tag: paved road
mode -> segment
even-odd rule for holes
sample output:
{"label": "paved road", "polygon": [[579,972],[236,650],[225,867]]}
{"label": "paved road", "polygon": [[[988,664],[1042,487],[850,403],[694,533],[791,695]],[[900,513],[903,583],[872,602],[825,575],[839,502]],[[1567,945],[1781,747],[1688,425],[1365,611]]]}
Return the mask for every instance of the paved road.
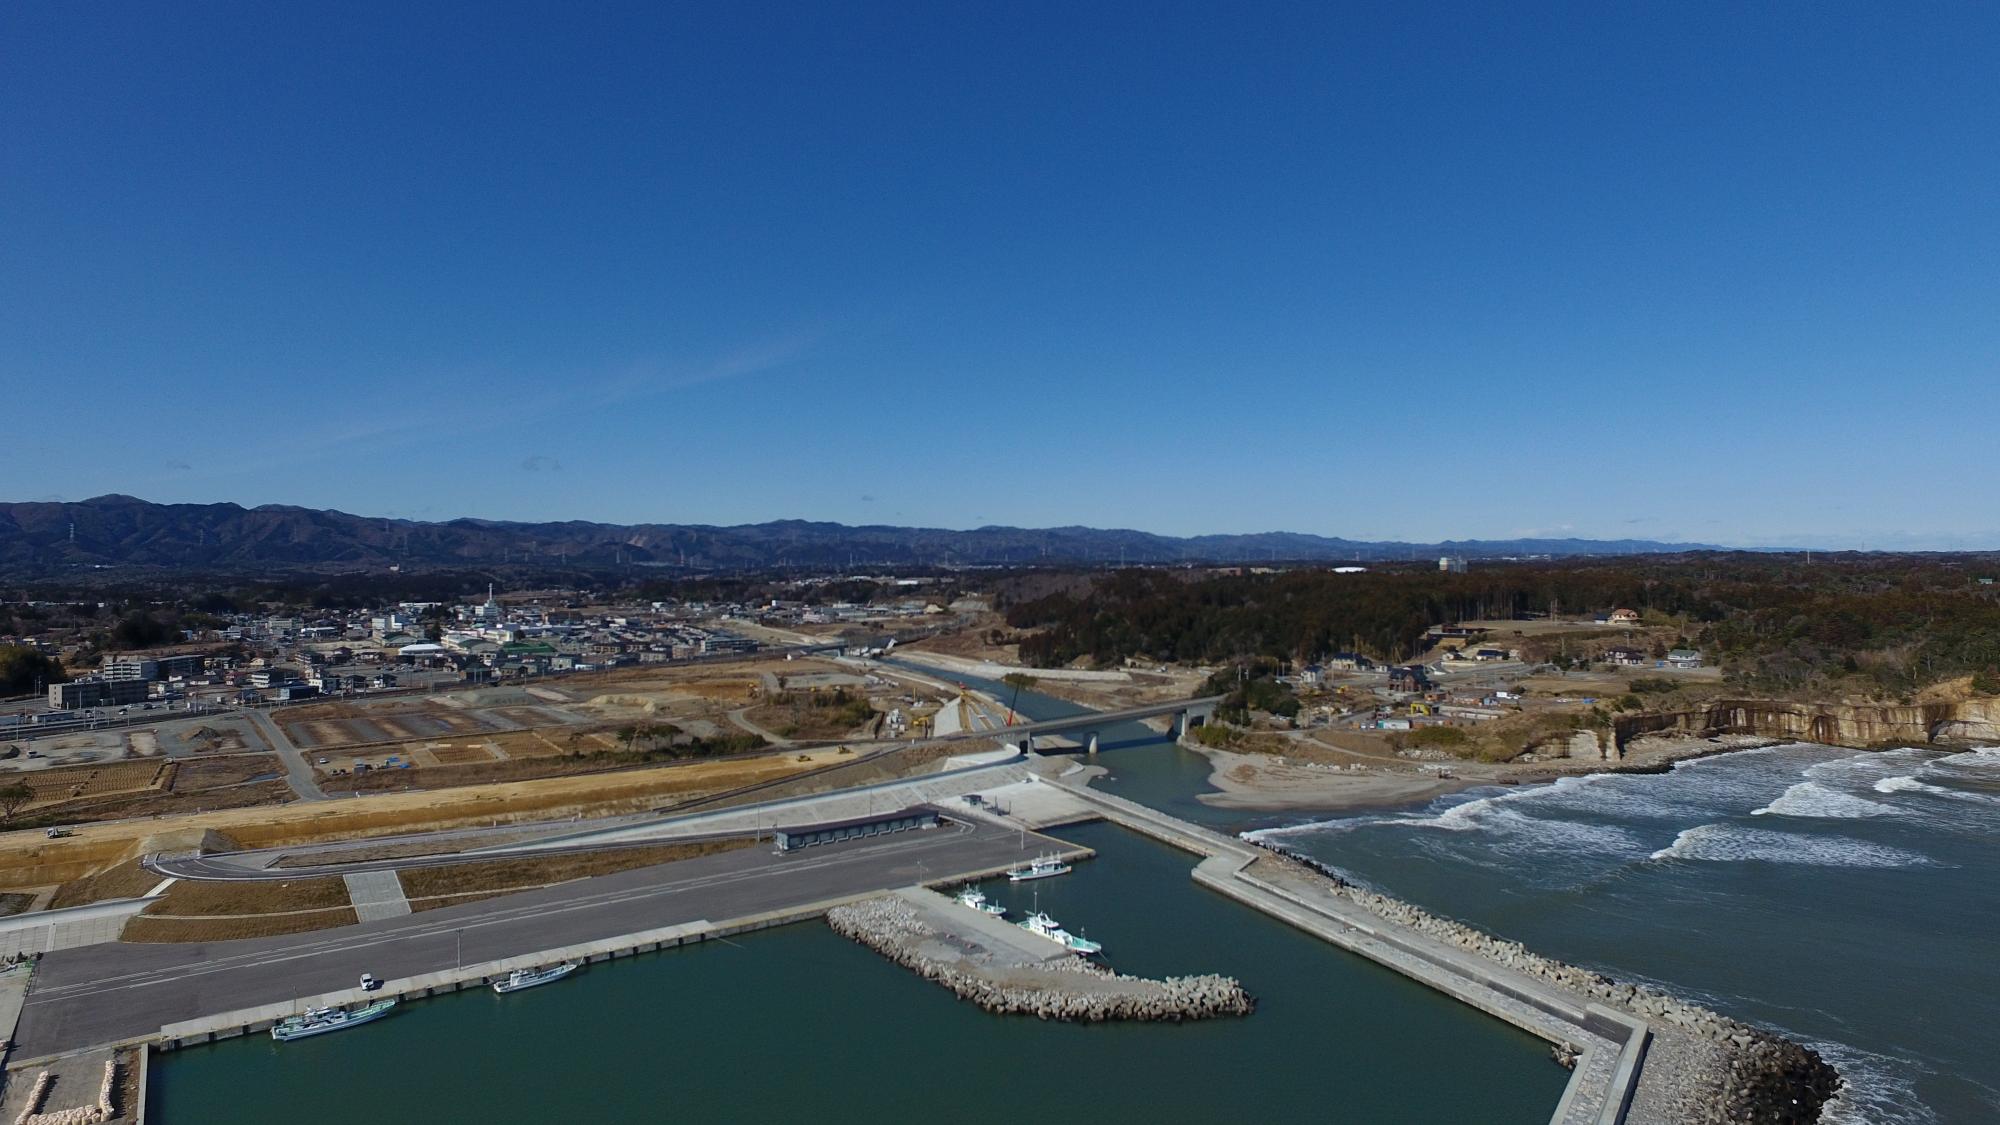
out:
{"label": "paved road", "polygon": [[892,889],[1013,863],[1062,846],[1048,838],[1007,828],[951,823],[947,827],[779,854],[753,847],[395,919],[288,937],[193,944],[107,944],[52,953],[41,961],[18,1028],[14,1057],[30,1058],[154,1032],[166,1023],[350,988],[362,972],[397,978],[486,961],[693,921],[729,919],[877,890]]}
{"label": "paved road", "polygon": [[302,753],[290,740],[281,727],[264,709],[250,709],[243,712],[260,730],[276,752],[285,767],[287,783],[300,798],[307,800],[327,800],[327,795],[319,786],[313,771]]}
{"label": "paved road", "polygon": [[465,851],[387,859],[278,867],[268,865],[273,858],[302,850],[295,848],[223,853],[210,856],[149,856],[142,859],[142,867],[160,876],[200,881],[251,882],[289,881],[320,876],[343,876],[509,859],[543,858],[739,838],[751,835],[750,828],[732,831],[624,841],[599,841],[539,849],[528,855],[509,852]]}

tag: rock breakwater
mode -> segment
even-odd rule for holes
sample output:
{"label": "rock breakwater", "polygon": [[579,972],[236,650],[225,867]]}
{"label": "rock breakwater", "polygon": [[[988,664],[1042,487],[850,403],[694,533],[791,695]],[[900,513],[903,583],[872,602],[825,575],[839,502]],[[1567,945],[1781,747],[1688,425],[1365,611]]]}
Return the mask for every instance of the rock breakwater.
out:
{"label": "rock breakwater", "polygon": [[976,936],[944,930],[931,915],[897,895],[885,895],[833,909],[826,914],[830,928],[991,1012],[1073,1022],[1127,1020],[1176,1022],[1250,1014],[1255,1003],[1236,979],[1212,974],[1154,980],[1123,975],[1072,954],[1033,962],[981,943]]}
{"label": "rock breakwater", "polygon": [[1664,1027],[1716,1047],[1703,1053],[1706,1065],[1676,1074],[1677,1088],[1662,1099],[1686,1108],[1684,1120],[1697,1125],[1748,1123],[1759,1125],[1808,1125],[1819,1120],[1821,1107],[1835,1095],[1842,1079],[1816,1052],[1770,1031],[1750,1025],[1644,985],[1621,982],[1592,971],[1534,953],[1520,943],[1501,939],[1471,926],[1433,915],[1413,905],[1353,884],[1327,865],[1274,841],[1253,840],[1299,877],[1319,880],[1345,898],[1378,917],[1560,987],[1584,999],[1629,1012],[1657,1028]]}

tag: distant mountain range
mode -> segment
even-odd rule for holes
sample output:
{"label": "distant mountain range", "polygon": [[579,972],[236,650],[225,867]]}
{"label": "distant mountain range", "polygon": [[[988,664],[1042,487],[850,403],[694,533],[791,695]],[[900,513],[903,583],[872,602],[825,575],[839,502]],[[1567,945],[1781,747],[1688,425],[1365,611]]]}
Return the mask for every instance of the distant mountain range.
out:
{"label": "distant mountain range", "polygon": [[823,568],[1128,562],[1380,561],[1458,555],[1470,558],[1534,555],[1569,556],[1662,553],[1725,548],[1640,540],[1526,539],[1449,541],[1440,543],[1367,542],[1285,532],[1179,538],[1121,529],[984,527],[966,531],[788,520],[728,527],[666,524],[617,525],[583,522],[525,523],[469,519],[424,523],[278,505],[245,508],[234,504],[157,504],[120,494],[75,502],[0,503],[0,565],[17,572],[94,565],[161,567],[183,569],[443,567],[638,566],[723,570],[792,566]]}

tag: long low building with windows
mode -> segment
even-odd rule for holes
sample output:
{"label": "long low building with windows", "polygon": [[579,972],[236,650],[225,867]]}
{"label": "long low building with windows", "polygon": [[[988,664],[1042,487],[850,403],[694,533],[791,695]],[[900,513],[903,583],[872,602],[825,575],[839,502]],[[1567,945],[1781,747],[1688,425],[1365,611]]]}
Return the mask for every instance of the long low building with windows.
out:
{"label": "long low building with windows", "polygon": [[790,851],[819,844],[906,831],[935,828],[942,822],[941,810],[929,805],[920,805],[878,815],[814,824],[775,828],[774,835],[780,851]]}
{"label": "long low building with windows", "polygon": [[109,680],[94,678],[87,678],[50,685],[48,689],[48,704],[53,709],[68,710],[121,705],[143,702],[149,697],[150,685],[143,680]]}

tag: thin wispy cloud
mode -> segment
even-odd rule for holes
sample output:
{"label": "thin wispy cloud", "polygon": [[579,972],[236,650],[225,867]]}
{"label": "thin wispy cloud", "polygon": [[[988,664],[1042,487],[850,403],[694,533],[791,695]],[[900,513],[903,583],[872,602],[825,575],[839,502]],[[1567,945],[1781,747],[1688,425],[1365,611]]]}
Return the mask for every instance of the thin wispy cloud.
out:
{"label": "thin wispy cloud", "polygon": [[[282,454],[294,460],[400,450],[442,440],[483,434],[530,417],[540,421],[558,420],[656,398],[700,386],[774,372],[802,359],[821,338],[819,331],[793,331],[700,360],[646,359],[627,363],[612,374],[578,378],[568,376],[505,377],[488,369],[464,368],[406,380],[411,389],[393,412],[372,411],[369,415],[239,450],[247,458]],[[512,386],[523,381],[549,389],[529,394],[468,394],[483,387]],[[530,472],[561,470],[558,462],[535,455],[520,466]],[[211,469],[194,475],[198,479],[222,479],[236,475],[234,471]]]}

